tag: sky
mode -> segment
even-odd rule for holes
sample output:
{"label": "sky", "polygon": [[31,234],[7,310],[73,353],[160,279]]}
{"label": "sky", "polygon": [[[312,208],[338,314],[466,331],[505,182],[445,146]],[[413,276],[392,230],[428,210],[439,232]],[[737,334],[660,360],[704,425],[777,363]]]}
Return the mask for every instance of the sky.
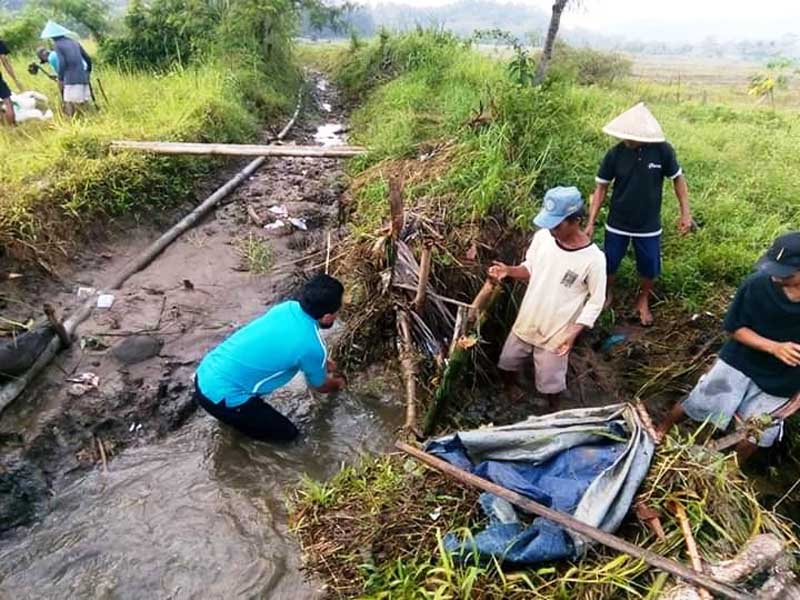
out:
{"label": "sky", "polygon": [[[736,38],[775,38],[787,33],[800,33],[800,0],[599,0],[582,0],[582,6],[568,11],[562,19],[562,26],[570,28],[584,28],[616,35],[623,35],[637,39],[668,39],[672,41],[697,41],[713,36],[720,40]],[[361,0],[373,5],[388,2],[425,6],[447,4],[452,0]],[[553,0],[512,0],[516,3],[534,5],[549,13]]]}

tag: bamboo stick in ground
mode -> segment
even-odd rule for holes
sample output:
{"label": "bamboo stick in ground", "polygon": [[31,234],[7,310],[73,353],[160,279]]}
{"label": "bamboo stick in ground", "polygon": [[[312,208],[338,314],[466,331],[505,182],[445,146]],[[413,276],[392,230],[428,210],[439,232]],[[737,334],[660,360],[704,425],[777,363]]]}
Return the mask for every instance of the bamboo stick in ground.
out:
{"label": "bamboo stick in ground", "polygon": [[476,321],[480,315],[490,303],[492,297],[499,286],[497,280],[491,278],[487,278],[484,283],[481,289],[473,300],[468,317],[469,322],[472,323]]}
{"label": "bamboo stick in ground", "polygon": [[54,307],[49,304],[45,304],[43,309],[51,326],[64,347],[69,347],[72,343],[72,338],[67,332],[63,323],[57,318]]}
{"label": "bamboo stick in ground", "polygon": [[397,313],[397,324],[399,336],[399,350],[401,367],[405,384],[406,392],[406,416],[404,425],[404,429],[409,432],[412,432],[418,435],[418,431],[416,423],[417,418],[416,409],[416,369],[414,359],[410,325],[408,313],[404,310],[398,308]]}
{"label": "bamboo stick in ground", "polygon": [[416,293],[414,300],[414,311],[420,316],[424,307],[428,282],[430,276],[432,259],[432,249],[430,245],[427,245],[423,248],[420,263],[419,278]]}
{"label": "bamboo stick in ground", "polygon": [[391,220],[390,229],[390,237],[394,243],[400,238],[404,223],[403,185],[402,177],[398,176],[390,178],[389,185],[389,200]]}
{"label": "bamboo stick in ground", "polygon": [[731,600],[751,600],[751,596],[741,592],[735,588],[689,568],[677,562],[635,545],[619,537],[582,522],[571,515],[554,510],[536,502],[520,494],[453,466],[445,461],[403,442],[398,441],[394,445],[400,450],[457,481],[503,498],[527,512],[546,518],[580,535],[641,560],[654,567],[709,590]]}
{"label": "bamboo stick in ground", "polygon": [[[702,562],[691,529],[691,525],[683,505],[676,501],[671,501],[670,507],[675,514],[680,526],[686,545],[692,568],[699,573],[703,572]],[[700,587],[698,590],[702,600],[713,600],[712,596],[707,589]]]}

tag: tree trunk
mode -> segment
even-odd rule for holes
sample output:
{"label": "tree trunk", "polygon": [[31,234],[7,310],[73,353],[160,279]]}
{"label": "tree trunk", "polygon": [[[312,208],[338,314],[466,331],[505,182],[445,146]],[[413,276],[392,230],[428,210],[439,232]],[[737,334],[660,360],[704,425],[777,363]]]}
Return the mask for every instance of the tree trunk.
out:
{"label": "tree trunk", "polygon": [[551,18],[543,50],[534,79],[534,85],[538,85],[543,82],[551,59],[554,46],[560,24],[560,20],[563,12],[569,0],[555,0],[552,9]]}

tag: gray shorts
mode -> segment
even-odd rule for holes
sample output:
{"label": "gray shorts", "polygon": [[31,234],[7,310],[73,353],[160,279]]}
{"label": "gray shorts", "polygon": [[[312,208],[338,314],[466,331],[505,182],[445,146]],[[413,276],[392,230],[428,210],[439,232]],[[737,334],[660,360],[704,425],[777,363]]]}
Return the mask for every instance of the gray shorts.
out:
{"label": "gray shorts", "polygon": [[523,370],[526,365],[533,363],[536,389],[540,394],[557,394],[567,390],[566,379],[568,367],[568,355],[562,356],[545,349],[529,344],[511,332],[504,345],[497,366],[504,371],[515,372]]}
{"label": "gray shorts", "polygon": [[[686,415],[694,421],[703,422],[707,420],[720,430],[726,430],[735,415],[744,421],[751,418],[770,414],[785,404],[790,399],[766,394],[746,375],[718,358],[709,372],[702,377],[682,405]],[[782,437],[782,422],[768,427],[761,432],[757,440],[751,438],[750,441],[762,447],[770,447]]]}

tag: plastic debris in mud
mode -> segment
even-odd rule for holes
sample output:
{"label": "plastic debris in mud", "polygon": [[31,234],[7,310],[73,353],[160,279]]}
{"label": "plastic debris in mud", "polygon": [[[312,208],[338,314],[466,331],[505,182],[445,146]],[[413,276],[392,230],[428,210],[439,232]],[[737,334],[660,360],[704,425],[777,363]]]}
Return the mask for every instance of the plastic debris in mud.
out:
{"label": "plastic debris in mud", "polygon": [[98,389],[100,380],[98,376],[91,372],[85,372],[76,377],[67,378],[66,381],[73,384],[67,390],[70,395],[75,396],[81,396],[93,389]]}
{"label": "plastic debris in mud", "polygon": [[79,286],[77,290],[77,299],[83,299],[88,298],[96,293],[96,289],[92,287],[83,286]]}
{"label": "plastic debris in mud", "polygon": [[115,296],[111,294],[100,294],[97,299],[97,305],[96,303],[97,308],[107,309],[112,307],[115,299]]}

